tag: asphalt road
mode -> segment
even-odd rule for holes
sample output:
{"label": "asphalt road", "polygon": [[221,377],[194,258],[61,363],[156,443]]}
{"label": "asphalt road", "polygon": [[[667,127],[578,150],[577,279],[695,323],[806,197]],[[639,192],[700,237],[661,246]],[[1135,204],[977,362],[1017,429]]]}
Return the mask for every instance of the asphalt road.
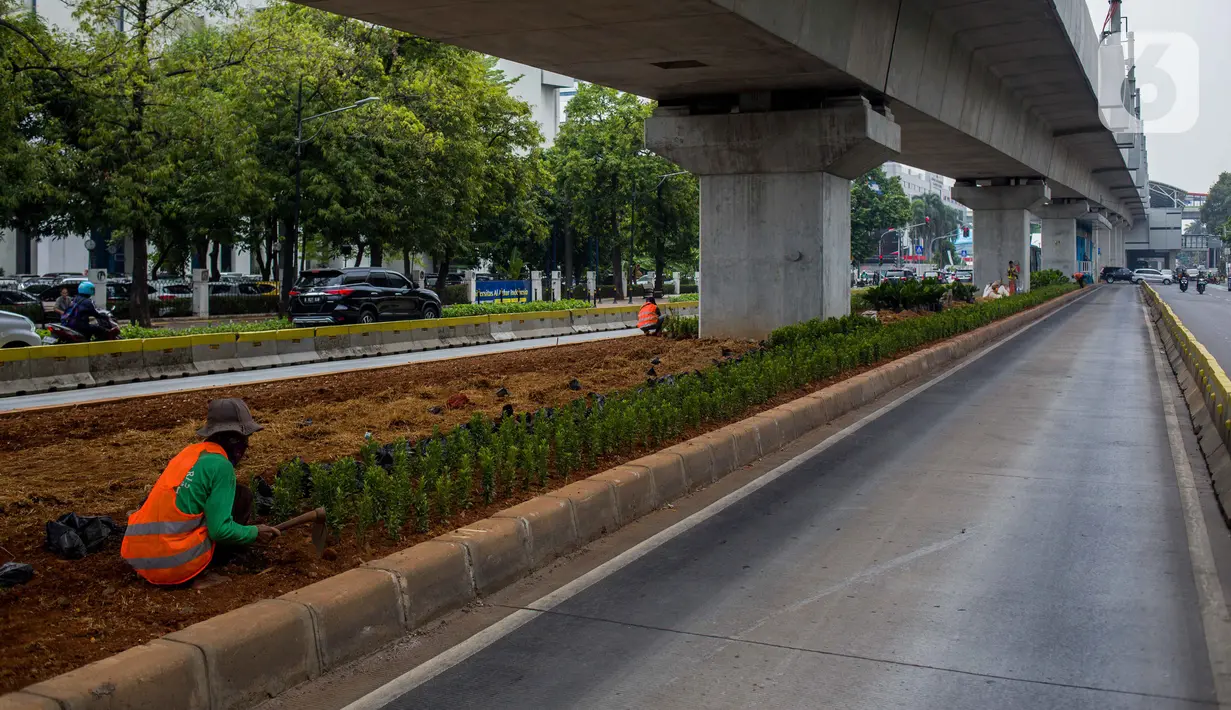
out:
{"label": "asphalt road", "polygon": [[1168,286],[1152,284],[1154,288],[1171,307],[1183,323],[1217,360],[1225,372],[1231,372],[1231,294],[1222,285],[1209,285],[1205,294],[1197,294],[1194,281],[1187,292],[1182,293],[1176,283]]}
{"label": "asphalt road", "polygon": [[356,359],[328,361],[274,368],[132,383],[11,397],[0,397],[0,413],[39,408],[90,403],[113,399],[164,394],[216,387],[241,385],[356,370],[361,370],[497,353],[639,335],[641,331],[634,329],[622,330],[523,340]]}
{"label": "asphalt road", "polygon": [[507,633],[488,631],[455,648],[460,663],[430,662],[411,671],[421,676],[378,705],[362,700],[354,708],[418,709],[796,708],[981,710],[1127,708],[1163,710],[1213,707],[1215,692],[1160,388],[1136,288],[1101,288],[825,448],[801,454],[792,467],[729,506],[676,535],[557,604],[529,605],[530,620]]}

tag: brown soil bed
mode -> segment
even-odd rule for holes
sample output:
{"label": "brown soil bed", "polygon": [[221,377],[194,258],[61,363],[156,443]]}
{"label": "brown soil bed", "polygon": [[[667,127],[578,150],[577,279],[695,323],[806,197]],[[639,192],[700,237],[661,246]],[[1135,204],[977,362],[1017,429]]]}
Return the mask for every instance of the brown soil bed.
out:
{"label": "brown soil bed", "polygon": [[[241,482],[261,473],[269,481],[278,464],[299,455],[309,462],[356,454],[366,431],[382,442],[428,435],[436,425],[445,431],[480,411],[496,417],[507,402],[519,412],[563,404],[590,391],[605,393],[642,384],[652,357],[661,357],[658,373],[677,373],[710,366],[726,347],[743,352],[749,343],[630,338],[444,361],[115,402],[0,415],[0,563],[13,559],[34,565],[36,577],[26,585],[0,591],[0,694],[61,673],[258,599],[276,596],[428,538],[428,534],[396,542],[375,533],[361,546],[350,533],[332,542],[333,560],[316,559],[305,531],[290,534],[268,548],[251,550],[225,568],[229,584],[201,591],[156,589],[138,579],[118,555],[118,539],[82,560],[64,561],[44,550],[44,524],[71,510],[83,515],[110,515],[121,524],[140,503],[170,457],[195,440],[209,398],[243,396],[266,429],[254,436],[249,454],[238,470]],[[456,516],[430,535],[485,517],[519,500],[507,499]],[[462,393],[469,403],[434,416],[428,410]],[[583,385],[580,393],[567,387],[573,377]],[[507,399],[494,394],[502,386],[510,390]],[[618,462],[600,461],[599,471]]]}

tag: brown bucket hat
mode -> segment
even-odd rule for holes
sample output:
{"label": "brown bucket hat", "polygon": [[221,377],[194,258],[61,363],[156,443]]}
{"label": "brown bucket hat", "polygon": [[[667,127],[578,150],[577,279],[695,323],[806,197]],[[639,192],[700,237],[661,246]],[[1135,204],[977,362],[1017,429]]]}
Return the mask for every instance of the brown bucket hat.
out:
{"label": "brown bucket hat", "polygon": [[217,433],[231,431],[247,436],[263,429],[253,418],[247,406],[242,399],[234,398],[224,398],[210,401],[208,407],[206,425],[197,431],[197,435],[202,438],[207,438]]}

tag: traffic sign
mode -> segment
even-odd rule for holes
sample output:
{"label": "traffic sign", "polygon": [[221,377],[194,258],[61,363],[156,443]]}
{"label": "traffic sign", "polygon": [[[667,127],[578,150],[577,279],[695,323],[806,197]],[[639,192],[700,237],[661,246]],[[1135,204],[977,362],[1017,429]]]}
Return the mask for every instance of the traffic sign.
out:
{"label": "traffic sign", "polygon": [[923,255],[924,251],[923,247],[920,245],[916,245],[915,249],[915,253],[918,255]]}
{"label": "traffic sign", "polygon": [[966,250],[961,250],[960,252],[960,256],[964,258],[968,256],[968,251]]}

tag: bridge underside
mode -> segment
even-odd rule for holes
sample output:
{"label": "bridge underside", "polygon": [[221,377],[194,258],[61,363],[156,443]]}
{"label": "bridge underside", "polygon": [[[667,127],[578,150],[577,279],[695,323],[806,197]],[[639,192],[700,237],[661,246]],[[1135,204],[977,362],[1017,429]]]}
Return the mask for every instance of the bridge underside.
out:
{"label": "bridge underside", "polygon": [[959,179],[1046,177],[1056,198],[1087,198],[1130,220],[1142,216],[1134,184],[1112,133],[1100,125],[1093,85],[1097,62],[1096,38],[1083,0],[938,0],[578,0],[567,4],[548,0],[305,0],[305,4],[599,83],[704,113],[728,111],[749,95],[774,110],[816,108],[827,98],[858,93],[888,104],[902,130],[900,161]]}

